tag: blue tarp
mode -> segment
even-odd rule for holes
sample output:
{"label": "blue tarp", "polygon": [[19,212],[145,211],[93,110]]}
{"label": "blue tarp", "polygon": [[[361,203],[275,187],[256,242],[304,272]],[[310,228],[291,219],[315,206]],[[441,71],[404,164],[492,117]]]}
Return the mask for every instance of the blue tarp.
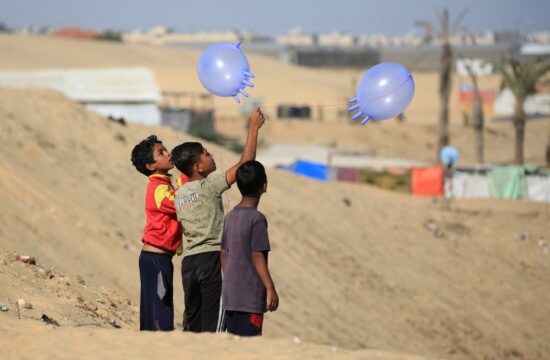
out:
{"label": "blue tarp", "polygon": [[310,162],[306,161],[298,160],[292,165],[286,168],[286,170],[293,172],[297,174],[318,180],[323,181],[328,180],[328,167],[326,164]]}

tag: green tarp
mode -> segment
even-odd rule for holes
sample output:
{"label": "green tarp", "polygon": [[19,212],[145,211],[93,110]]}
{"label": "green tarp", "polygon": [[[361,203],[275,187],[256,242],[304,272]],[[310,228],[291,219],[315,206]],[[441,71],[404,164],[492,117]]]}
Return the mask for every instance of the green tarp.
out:
{"label": "green tarp", "polygon": [[527,193],[526,189],[525,174],[525,168],[521,166],[508,166],[504,167],[492,168],[488,173],[489,187],[492,198],[511,199],[521,199],[525,198]]}

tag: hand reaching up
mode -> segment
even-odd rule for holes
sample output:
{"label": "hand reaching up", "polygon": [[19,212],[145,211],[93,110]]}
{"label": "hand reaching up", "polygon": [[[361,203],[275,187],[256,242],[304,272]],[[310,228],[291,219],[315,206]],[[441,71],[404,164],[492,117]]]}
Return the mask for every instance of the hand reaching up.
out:
{"label": "hand reaching up", "polygon": [[260,108],[258,107],[253,111],[250,113],[248,121],[249,121],[249,128],[256,129],[257,129],[261,128],[265,121],[265,118]]}

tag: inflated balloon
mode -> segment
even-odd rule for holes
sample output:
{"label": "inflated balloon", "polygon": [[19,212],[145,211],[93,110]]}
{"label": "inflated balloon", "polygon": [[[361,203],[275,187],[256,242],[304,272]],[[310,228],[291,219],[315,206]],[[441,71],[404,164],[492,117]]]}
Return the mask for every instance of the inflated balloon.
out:
{"label": "inflated balloon", "polygon": [[243,89],[247,86],[251,87],[255,86],[248,80],[255,77],[250,71],[249,63],[244,53],[240,48],[241,41],[234,44],[223,42],[212,45],[205,49],[201,55],[198,64],[198,76],[203,86],[211,93],[218,96],[227,97],[232,96],[238,104],[240,101],[238,97],[239,93],[248,98],[248,93]]}
{"label": "inflated balloon", "polygon": [[440,162],[447,166],[449,165],[453,165],[458,161],[459,157],[459,153],[457,149],[453,146],[449,145],[447,145],[440,150]]}
{"label": "inflated balloon", "polygon": [[364,125],[368,121],[372,119],[377,120],[383,120],[392,118],[402,113],[410,103],[413,97],[415,89],[414,80],[408,70],[400,64],[391,62],[386,62],[375,65],[367,70],[360,81],[357,93],[357,97],[348,102],[353,105],[347,110],[352,111],[359,110],[359,112],[353,116],[353,121],[365,116],[360,124]]}

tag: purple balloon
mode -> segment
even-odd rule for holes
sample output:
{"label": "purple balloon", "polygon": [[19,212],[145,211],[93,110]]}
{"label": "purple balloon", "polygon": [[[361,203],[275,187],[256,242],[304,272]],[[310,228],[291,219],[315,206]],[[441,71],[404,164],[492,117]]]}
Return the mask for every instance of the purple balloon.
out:
{"label": "purple balloon", "polygon": [[240,102],[238,94],[248,97],[248,93],[243,89],[247,86],[252,87],[255,85],[248,80],[255,77],[250,71],[250,67],[247,59],[244,53],[240,47],[241,41],[234,44],[223,42],[214,44],[205,49],[201,55],[198,64],[198,73],[199,79],[204,87],[211,93],[218,96],[227,97],[232,96],[238,104]]}
{"label": "purple balloon", "polygon": [[402,113],[410,103],[413,97],[415,89],[414,80],[408,70],[400,64],[391,62],[385,62],[376,65],[368,69],[363,76],[358,87],[357,96],[348,102],[353,105],[347,110],[351,111],[360,110],[353,117],[353,121],[363,117],[361,124],[363,125],[371,119],[378,120],[383,120],[392,118]]}

